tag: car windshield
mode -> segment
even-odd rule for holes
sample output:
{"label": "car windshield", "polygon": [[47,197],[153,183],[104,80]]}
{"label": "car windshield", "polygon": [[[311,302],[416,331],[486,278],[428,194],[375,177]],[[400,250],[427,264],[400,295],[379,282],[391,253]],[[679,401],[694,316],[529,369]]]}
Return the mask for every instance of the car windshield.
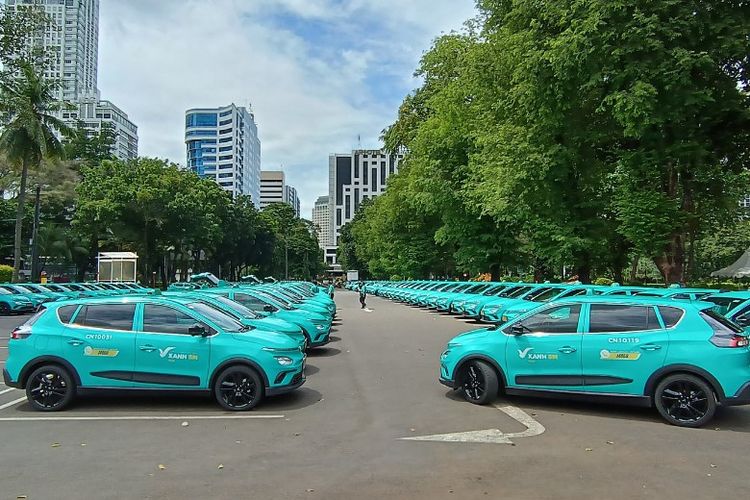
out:
{"label": "car windshield", "polygon": [[286,309],[292,310],[291,303],[286,300],[282,298],[265,291],[258,291],[257,293],[262,296],[273,301],[274,301],[282,306]]}
{"label": "car windshield", "polygon": [[212,321],[224,331],[230,333],[235,333],[247,331],[249,328],[243,325],[226,313],[218,309],[203,302],[197,301],[187,304],[186,307],[187,307]]}
{"label": "car windshield", "polygon": [[16,289],[7,287],[2,287],[2,289],[7,291],[12,294],[20,294],[21,292]]}
{"label": "car windshield", "polygon": [[532,287],[527,286],[523,287],[518,287],[509,289],[497,295],[500,297],[508,297],[510,298],[517,297],[525,293],[526,293],[532,289]]}
{"label": "car windshield", "polygon": [[10,295],[13,294],[12,292],[4,288],[0,287],[0,294],[6,295]]}
{"label": "car windshield", "polygon": [[507,289],[507,287],[503,286],[499,286],[501,287],[493,287],[485,291],[482,295],[487,296],[492,296],[497,295],[502,292],[502,291]]}
{"label": "car windshield", "polygon": [[560,288],[546,288],[532,292],[527,296],[523,298],[526,300],[537,302],[544,302],[548,301],[564,291],[566,289]]}
{"label": "car windshield", "polygon": [[258,315],[250,309],[246,307],[238,302],[232,300],[220,295],[217,295],[212,298],[221,303],[231,310],[236,312],[242,317],[248,319],[257,319]]}
{"label": "car windshield", "polygon": [[281,299],[279,299],[261,291],[257,291],[255,296],[262,301],[269,304],[274,306],[278,306],[286,310],[292,310],[291,306]]}
{"label": "car windshield", "polygon": [[711,302],[717,305],[712,309],[722,315],[724,315],[748,299],[735,298],[721,297],[708,297],[703,299],[707,302]]}
{"label": "car windshield", "polygon": [[27,293],[36,293],[35,291],[31,289],[20,285],[16,285],[16,288],[21,291]]}
{"label": "car windshield", "polygon": [[45,286],[39,285],[34,285],[35,289],[44,292],[50,292],[53,291]]}

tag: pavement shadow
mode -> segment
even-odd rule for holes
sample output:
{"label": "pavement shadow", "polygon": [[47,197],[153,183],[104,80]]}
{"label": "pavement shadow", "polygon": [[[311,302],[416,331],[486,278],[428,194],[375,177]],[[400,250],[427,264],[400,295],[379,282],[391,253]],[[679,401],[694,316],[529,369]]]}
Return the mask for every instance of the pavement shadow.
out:
{"label": "pavement shadow", "polygon": [[340,337],[331,335],[329,338],[329,339],[331,343],[340,342],[341,340],[341,338]]}
{"label": "pavement shadow", "polygon": [[[661,417],[655,408],[647,408],[631,405],[606,402],[589,402],[572,400],[563,400],[516,396],[502,396],[495,400],[494,404],[501,404],[505,403],[523,408],[527,411],[531,409],[572,415],[589,416],[654,423],[668,425]],[[713,420],[708,423],[703,429],[712,431],[721,430],[737,432],[750,433],[750,422],[747,417],[747,410],[743,411],[740,407],[719,407]],[[472,405],[464,399],[459,391],[447,391],[445,397],[454,401]]]}
{"label": "pavement shadow", "polygon": [[315,366],[310,364],[306,364],[305,368],[304,373],[307,376],[313,375],[319,372],[320,370],[319,368]]}
{"label": "pavement shadow", "polygon": [[340,354],[341,350],[336,348],[328,347],[321,347],[317,348],[313,348],[307,351],[308,358],[320,358],[331,357]]}
{"label": "pavement shadow", "polygon": [[265,399],[258,408],[264,411],[277,412],[302,409],[318,404],[322,399],[322,394],[315,390],[302,386],[302,387],[290,393],[285,394]]}

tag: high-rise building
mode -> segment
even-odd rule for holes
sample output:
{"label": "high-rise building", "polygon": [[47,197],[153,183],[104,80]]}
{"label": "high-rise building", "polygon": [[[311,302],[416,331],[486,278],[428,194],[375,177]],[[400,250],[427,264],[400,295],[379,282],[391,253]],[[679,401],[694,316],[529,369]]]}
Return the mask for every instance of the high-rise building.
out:
{"label": "high-rise building", "polygon": [[403,157],[403,153],[390,153],[384,150],[355,150],[348,154],[333,154],[329,156],[329,202],[331,234],[331,245],[326,248],[326,259],[333,258],[334,263],[339,234],[342,226],[352,220],[362,201],[382,194],[386,187],[388,177],[397,171],[399,163]]}
{"label": "high-rise building", "polygon": [[299,218],[300,214],[301,205],[296,188],[289,185],[285,185],[284,190],[284,202],[290,205],[295,211],[296,216]]}
{"label": "high-rise building", "polygon": [[58,111],[58,115],[69,127],[82,123],[92,135],[96,134],[102,123],[112,124],[116,134],[115,157],[125,160],[137,157],[138,149],[137,126],[129,120],[128,115],[109,101],[101,100],[97,85],[98,65],[99,0],[4,0],[7,8],[12,11],[18,8],[34,6],[43,10],[52,22],[44,33],[34,38],[33,43],[40,43],[49,51],[52,61],[44,76],[48,79],[61,81],[57,97],[73,105],[73,110]]}
{"label": "high-rise building", "polygon": [[[312,212],[312,221],[315,226],[320,248],[324,249],[328,247],[332,246],[332,242],[329,200],[329,196],[320,196],[315,203]],[[329,264],[333,264],[333,262],[329,262]]]}
{"label": "high-rise building", "polygon": [[285,175],[283,171],[269,170],[263,170],[261,173],[261,183],[260,208],[263,209],[273,203],[285,203],[290,205],[294,209],[296,217],[300,217],[300,201],[296,189],[286,183]]}
{"label": "high-rise building", "polygon": [[283,203],[285,195],[285,175],[283,171],[269,170],[261,170],[261,185],[260,206],[261,210],[274,203]]}
{"label": "high-rise building", "polygon": [[244,195],[250,196],[256,208],[260,208],[261,199],[260,178],[260,142],[254,114],[245,108],[231,104],[225,107],[213,108],[197,108],[186,111],[185,138],[187,153],[187,168],[195,172],[202,177],[215,180],[221,187],[235,196]]}

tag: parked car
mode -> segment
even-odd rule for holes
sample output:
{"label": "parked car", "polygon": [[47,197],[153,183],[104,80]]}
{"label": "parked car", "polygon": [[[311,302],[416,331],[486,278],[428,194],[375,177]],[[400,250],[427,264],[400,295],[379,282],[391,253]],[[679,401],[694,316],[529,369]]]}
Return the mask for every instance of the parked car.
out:
{"label": "parked car", "polygon": [[297,342],[283,334],[252,330],[229,316],[198,301],[179,301],[164,297],[140,295],[52,302],[11,333],[8,358],[3,369],[4,383],[9,386],[24,389],[32,408],[43,411],[61,410],[69,405],[79,391],[101,389],[195,391],[210,392],[225,410],[248,410],[255,407],[265,397],[292,391],[304,383],[304,354]]}
{"label": "parked car", "polygon": [[688,427],[701,427],[711,420],[718,406],[750,405],[750,351],[748,337],[742,328],[715,312],[711,303],[660,298],[584,296],[560,300],[543,306],[497,327],[485,328],[460,335],[449,341],[440,359],[440,379],[443,384],[460,391],[467,400],[478,405],[492,402],[498,393],[625,401],[646,406],[655,406],[662,417],[671,424]]}
{"label": "parked car", "polygon": [[0,287],[0,315],[21,314],[33,312],[36,308],[32,301],[27,297],[18,293],[14,293],[5,289]]}

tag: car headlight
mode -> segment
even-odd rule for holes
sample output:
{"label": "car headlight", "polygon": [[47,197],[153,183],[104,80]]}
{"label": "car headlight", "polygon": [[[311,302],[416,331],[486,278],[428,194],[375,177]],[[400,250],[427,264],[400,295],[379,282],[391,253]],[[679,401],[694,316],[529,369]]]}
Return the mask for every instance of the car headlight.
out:
{"label": "car headlight", "polygon": [[319,331],[322,331],[326,328],[322,325],[316,325],[316,329]]}
{"label": "car headlight", "polygon": [[290,358],[285,356],[275,356],[275,358],[280,365],[285,366],[291,365],[294,361]]}
{"label": "car headlight", "polygon": [[447,357],[450,352],[451,352],[450,349],[447,349],[441,354],[440,359],[443,360]]}

